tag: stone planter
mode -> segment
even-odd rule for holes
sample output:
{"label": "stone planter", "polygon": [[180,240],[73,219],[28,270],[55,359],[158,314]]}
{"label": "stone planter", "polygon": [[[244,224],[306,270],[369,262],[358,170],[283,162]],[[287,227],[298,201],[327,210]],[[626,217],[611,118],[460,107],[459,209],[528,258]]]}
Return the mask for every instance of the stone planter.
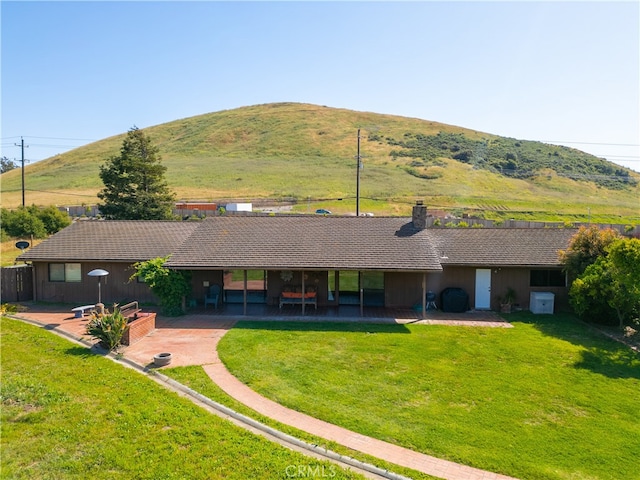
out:
{"label": "stone planter", "polygon": [[172,354],[170,353],[164,352],[162,353],[156,354],[154,357],[154,365],[159,367],[164,366],[165,366],[171,363],[172,358]]}

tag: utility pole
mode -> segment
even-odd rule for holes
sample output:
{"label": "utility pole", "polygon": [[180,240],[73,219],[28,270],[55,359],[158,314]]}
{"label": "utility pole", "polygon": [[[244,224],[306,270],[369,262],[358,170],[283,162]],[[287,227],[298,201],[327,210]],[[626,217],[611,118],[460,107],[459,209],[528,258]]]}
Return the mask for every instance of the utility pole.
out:
{"label": "utility pole", "polygon": [[357,168],[356,191],[356,216],[359,217],[360,197],[360,172],[362,164],[361,165],[360,144],[360,129],[358,129],[357,134],[357,157],[356,155],[357,163]]}
{"label": "utility pole", "polygon": [[24,144],[24,140],[21,136],[21,143],[19,144],[15,144],[16,146],[20,146],[21,148],[21,165],[22,187],[22,206],[25,207],[25,180],[24,169],[25,163],[24,150],[25,146]]}

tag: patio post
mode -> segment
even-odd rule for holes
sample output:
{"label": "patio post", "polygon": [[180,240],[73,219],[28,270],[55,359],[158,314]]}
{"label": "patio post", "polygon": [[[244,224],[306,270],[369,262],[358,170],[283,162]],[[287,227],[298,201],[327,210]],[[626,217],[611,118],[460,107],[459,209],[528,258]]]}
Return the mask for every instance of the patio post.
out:
{"label": "patio post", "polygon": [[426,319],[426,293],[427,295],[426,288],[426,272],[423,272],[422,279],[422,319]]}
{"label": "patio post", "polygon": [[364,313],[363,309],[364,305],[364,297],[362,285],[362,272],[358,270],[358,285],[359,293],[360,313],[360,317],[364,316]]}
{"label": "patio post", "polygon": [[248,280],[247,269],[243,270],[243,315],[247,316],[247,288]]}
{"label": "patio post", "polygon": [[304,317],[305,313],[305,296],[306,292],[305,285],[305,274],[303,269],[301,272],[302,282],[301,280],[302,290],[302,297],[301,301],[302,301],[301,305],[302,309],[302,314]]}

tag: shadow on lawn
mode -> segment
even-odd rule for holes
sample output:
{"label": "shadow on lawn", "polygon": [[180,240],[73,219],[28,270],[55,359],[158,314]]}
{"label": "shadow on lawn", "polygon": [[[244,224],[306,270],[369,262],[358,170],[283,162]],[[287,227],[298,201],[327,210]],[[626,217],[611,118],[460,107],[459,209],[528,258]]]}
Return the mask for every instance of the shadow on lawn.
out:
{"label": "shadow on lawn", "polygon": [[315,322],[263,321],[239,321],[234,328],[239,329],[266,330],[295,331],[312,331],[353,332],[376,333],[389,333],[408,334],[412,332],[404,325],[396,324],[360,323],[331,321]]}
{"label": "shadow on lawn", "polygon": [[570,314],[538,315],[523,312],[510,317],[510,321],[516,321],[531,325],[545,335],[551,336],[584,348],[580,353],[581,359],[574,364],[574,368],[585,369],[612,378],[633,378],[640,379],[640,355],[627,346],[608,337]]}

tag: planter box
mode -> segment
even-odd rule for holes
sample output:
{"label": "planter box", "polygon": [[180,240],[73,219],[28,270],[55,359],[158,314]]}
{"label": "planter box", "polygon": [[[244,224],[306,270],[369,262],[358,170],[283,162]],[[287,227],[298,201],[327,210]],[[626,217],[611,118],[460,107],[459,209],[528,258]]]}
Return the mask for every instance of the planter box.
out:
{"label": "planter box", "polygon": [[155,328],[156,313],[139,312],[136,319],[129,322],[125,331],[121,343],[124,345],[131,345],[135,343],[152,332]]}

